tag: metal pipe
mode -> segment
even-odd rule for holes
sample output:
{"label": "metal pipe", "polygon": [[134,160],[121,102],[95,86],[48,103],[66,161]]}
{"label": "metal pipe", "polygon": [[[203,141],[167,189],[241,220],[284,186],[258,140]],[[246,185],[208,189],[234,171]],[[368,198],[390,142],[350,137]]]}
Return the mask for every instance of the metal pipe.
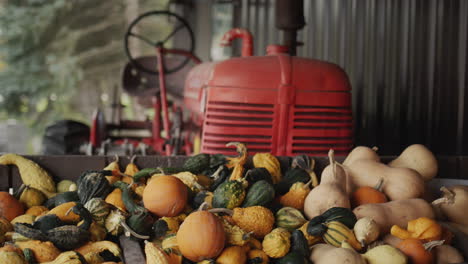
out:
{"label": "metal pipe", "polygon": [[301,29],[305,26],[304,9],[304,4],[303,0],[276,0],[275,5],[275,14],[276,18],[275,25],[278,29],[283,31],[282,45],[288,46],[290,55],[296,55],[296,49],[300,44],[297,40],[297,31]]}
{"label": "metal pipe", "polygon": [[246,57],[254,55],[253,54],[253,39],[252,35],[248,30],[239,28],[234,28],[225,33],[222,38],[220,45],[225,46],[229,46],[231,45],[233,40],[237,38],[241,38],[242,40],[242,49],[241,53],[242,57]]}

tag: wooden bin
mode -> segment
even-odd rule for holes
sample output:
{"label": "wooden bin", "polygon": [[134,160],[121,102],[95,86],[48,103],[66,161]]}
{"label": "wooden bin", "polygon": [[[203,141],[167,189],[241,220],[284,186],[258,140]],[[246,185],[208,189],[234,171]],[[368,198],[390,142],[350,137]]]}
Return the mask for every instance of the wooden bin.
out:
{"label": "wooden bin", "polygon": [[[56,182],[65,179],[76,180],[85,170],[100,170],[115,159],[111,156],[27,156],[25,157],[36,162],[53,176]],[[434,198],[438,196],[440,187],[461,184],[468,185],[468,157],[462,156],[443,156],[438,158],[439,166],[439,174],[437,178],[428,183],[428,193]],[[170,157],[162,156],[142,156],[136,158],[135,163],[139,168],[156,167],[180,167],[187,157],[183,156]],[[144,254],[138,243],[123,236],[120,239],[124,257],[124,263],[130,264],[135,264],[144,263]],[[12,166],[4,166],[0,165],[0,191],[7,191],[11,188],[16,189],[21,185],[21,179],[16,168]],[[468,236],[461,233],[456,233],[455,241],[454,245],[463,252],[466,260],[468,261]],[[328,166],[328,160],[324,157],[319,157],[314,159],[316,160],[316,172],[318,176],[327,164]],[[119,157],[119,162],[121,169],[124,169],[131,159],[128,157]],[[289,166],[290,158],[286,157],[280,157],[281,167],[285,168]],[[393,159],[391,157],[382,157],[383,162]],[[248,168],[252,166],[250,159],[246,166]],[[337,157],[337,161],[342,161],[344,157]]]}

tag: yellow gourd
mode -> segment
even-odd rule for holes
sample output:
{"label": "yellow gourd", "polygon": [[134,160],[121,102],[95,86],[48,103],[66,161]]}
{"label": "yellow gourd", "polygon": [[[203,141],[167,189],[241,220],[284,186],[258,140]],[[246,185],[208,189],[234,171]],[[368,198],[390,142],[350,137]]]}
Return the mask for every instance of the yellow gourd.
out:
{"label": "yellow gourd", "polygon": [[34,221],[36,217],[32,215],[24,214],[14,218],[11,222],[11,224],[14,225],[16,223],[21,223],[32,224]]}
{"label": "yellow gourd", "polygon": [[49,262],[54,260],[59,256],[61,252],[52,243],[48,241],[47,242],[43,242],[35,240],[28,240],[30,241],[15,242],[16,245],[22,250],[26,249],[27,248],[31,249],[36,260],[36,261],[40,263],[45,262]]}
{"label": "yellow gourd", "polygon": [[220,255],[216,260],[216,264],[239,264],[246,263],[247,259],[247,256],[245,251],[239,246],[231,246],[226,248],[225,248]]}
{"label": "yellow gourd", "polygon": [[121,251],[120,247],[116,244],[110,241],[105,240],[107,241],[91,242],[90,242],[77,249],[75,249],[75,251],[85,256],[89,254],[98,254],[106,250],[113,254],[116,257],[121,257]]}
{"label": "yellow gourd", "polygon": [[112,175],[110,176],[106,176],[106,177],[110,184],[112,184],[120,180],[121,178],[121,173],[119,165],[119,157],[116,155],[115,154],[114,160],[106,166],[103,170],[108,170],[112,171]]}
{"label": "yellow gourd", "polygon": [[309,181],[309,182],[305,184],[301,182],[294,183],[286,194],[280,197],[280,202],[283,206],[288,207],[292,207],[299,210],[303,210],[305,200],[310,191],[309,187],[312,182],[313,181]]}
{"label": "yellow gourd", "polygon": [[75,206],[77,202],[68,202],[60,205],[54,208],[47,213],[47,215],[51,214],[55,214],[61,220],[68,223],[78,223],[80,220],[80,216],[71,211],[71,208]]}
{"label": "yellow gourd", "polygon": [[250,239],[250,234],[249,234],[236,225],[231,224],[226,218],[222,218],[222,221],[226,235],[227,239],[226,242],[231,245],[242,246],[244,246]]}
{"label": "yellow gourd", "polygon": [[25,186],[25,187],[20,196],[19,195],[19,200],[26,208],[30,208],[34,206],[38,206],[43,204],[47,198],[46,197],[42,192],[37,189],[27,186]]}
{"label": "yellow gourd", "polygon": [[244,144],[237,142],[231,142],[227,144],[226,143],[226,147],[232,146],[236,146],[236,151],[237,151],[239,155],[235,157],[228,157],[226,158],[228,162],[225,166],[230,169],[233,168],[233,173],[232,171],[230,178],[228,179],[232,181],[234,180],[238,180],[242,178],[244,173],[244,164],[246,163],[248,155],[246,146]]}
{"label": "yellow gourd", "polygon": [[168,234],[163,240],[161,245],[163,250],[170,249],[171,249],[175,251],[180,252],[178,247],[176,234]]}
{"label": "yellow gourd", "polygon": [[259,249],[253,249],[248,252],[248,260],[253,263],[255,263],[251,260],[256,259],[261,259],[261,262],[254,262],[260,264],[265,264],[269,263],[269,258],[267,254],[263,251]]}
{"label": "yellow gourd", "polygon": [[54,261],[43,263],[46,264],[82,264],[82,260],[81,262],[80,257],[75,251],[65,251],[67,252],[62,252]]}
{"label": "yellow gourd", "polygon": [[146,257],[146,264],[170,264],[169,260],[168,259],[168,255],[160,248],[153,243],[146,241],[145,240],[145,245],[144,249]]}
{"label": "yellow gourd", "polygon": [[44,206],[32,206],[34,207],[30,207],[25,213],[26,214],[33,215],[37,217],[48,212],[49,210]]}
{"label": "yellow gourd", "polygon": [[263,251],[270,257],[275,258],[279,258],[285,256],[289,251],[291,245],[290,242],[290,234],[285,228],[281,228],[274,229],[268,234],[264,238],[262,245]]}
{"label": "yellow gourd", "polygon": [[133,177],[139,170],[135,163],[134,162],[136,158],[135,154],[130,160],[130,162],[126,167],[123,175],[122,176],[122,181],[128,183],[128,184],[132,184],[133,182]]}
{"label": "yellow gourd", "polygon": [[124,203],[122,199],[122,191],[120,188],[116,188],[106,197],[105,202],[107,202],[109,204],[113,205],[120,210],[124,212],[127,212],[127,210]]}
{"label": "yellow gourd", "polygon": [[300,230],[302,232],[308,243],[308,245],[309,247],[320,242],[322,239],[322,238],[318,236],[316,237],[308,234],[307,229],[307,227],[309,223],[310,222],[306,222],[305,224],[301,226],[298,230]]}
{"label": "yellow gourd", "polygon": [[6,251],[2,251],[4,252],[0,252],[0,263],[17,264],[27,264],[27,263],[23,255],[21,255],[16,252]]}
{"label": "yellow gourd", "polygon": [[56,192],[56,188],[55,183],[50,175],[42,168],[36,163],[21,156],[11,153],[0,156],[0,165],[16,165],[18,168],[23,184],[24,184],[39,190],[47,196],[47,198],[51,198]]}
{"label": "yellow gourd", "polygon": [[442,236],[442,227],[435,221],[429,218],[425,217],[421,217],[408,222],[407,230],[401,228],[397,225],[393,225],[390,231],[391,234],[401,239],[414,238],[422,240],[426,242],[437,240],[440,240]]}
{"label": "yellow gourd", "polygon": [[273,183],[275,184],[280,182],[282,177],[280,164],[278,159],[276,157],[269,153],[256,153],[253,158],[254,167],[256,168],[260,168],[262,167],[268,170],[272,177]]}

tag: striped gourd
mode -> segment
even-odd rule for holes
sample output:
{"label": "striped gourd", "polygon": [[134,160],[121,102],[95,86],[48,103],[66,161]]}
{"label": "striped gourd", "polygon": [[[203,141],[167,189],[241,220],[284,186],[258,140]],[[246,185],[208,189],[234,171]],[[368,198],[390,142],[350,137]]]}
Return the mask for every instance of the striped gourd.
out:
{"label": "striped gourd", "polygon": [[93,198],[90,200],[84,205],[86,209],[90,212],[94,221],[98,224],[104,227],[105,221],[110,212],[110,205],[107,203],[101,198]]}
{"label": "striped gourd", "polygon": [[290,230],[298,228],[302,226],[306,221],[306,220],[300,211],[294,208],[290,207],[282,207],[276,214],[276,224],[278,227],[282,227],[287,229]]}
{"label": "striped gourd", "polygon": [[280,164],[277,158],[271,154],[269,153],[256,153],[253,158],[254,167],[256,168],[260,168],[262,167],[268,170],[272,177],[273,182],[274,184],[279,183],[282,177]]}
{"label": "striped gourd", "polygon": [[323,240],[328,244],[332,245],[336,247],[341,247],[342,242],[344,241],[348,242],[351,246],[357,250],[361,250],[361,245],[357,240],[352,230],[342,223],[337,221],[330,221],[332,222],[326,223],[327,229],[326,233],[323,236]]}

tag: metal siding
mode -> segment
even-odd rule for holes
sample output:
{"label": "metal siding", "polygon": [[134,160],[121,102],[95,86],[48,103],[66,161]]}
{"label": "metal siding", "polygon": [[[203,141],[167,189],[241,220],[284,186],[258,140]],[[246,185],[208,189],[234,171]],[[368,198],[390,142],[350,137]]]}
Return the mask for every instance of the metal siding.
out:
{"label": "metal siding", "polygon": [[[333,62],[343,67],[348,74],[353,88],[353,110],[355,126],[355,145],[379,146],[381,154],[396,154],[409,144],[420,143],[427,145],[436,153],[447,155],[462,155],[468,153],[468,140],[462,139],[467,129],[465,125],[468,120],[468,110],[466,104],[466,90],[468,86],[467,47],[468,25],[468,0],[387,0],[383,1],[367,0],[305,0],[305,14],[307,25],[299,34],[300,40],[306,44],[297,51],[299,55]],[[241,26],[246,27],[254,33],[255,39],[256,55],[263,55],[266,45],[277,42],[279,34],[274,27],[274,0],[242,0],[242,13]]]}

